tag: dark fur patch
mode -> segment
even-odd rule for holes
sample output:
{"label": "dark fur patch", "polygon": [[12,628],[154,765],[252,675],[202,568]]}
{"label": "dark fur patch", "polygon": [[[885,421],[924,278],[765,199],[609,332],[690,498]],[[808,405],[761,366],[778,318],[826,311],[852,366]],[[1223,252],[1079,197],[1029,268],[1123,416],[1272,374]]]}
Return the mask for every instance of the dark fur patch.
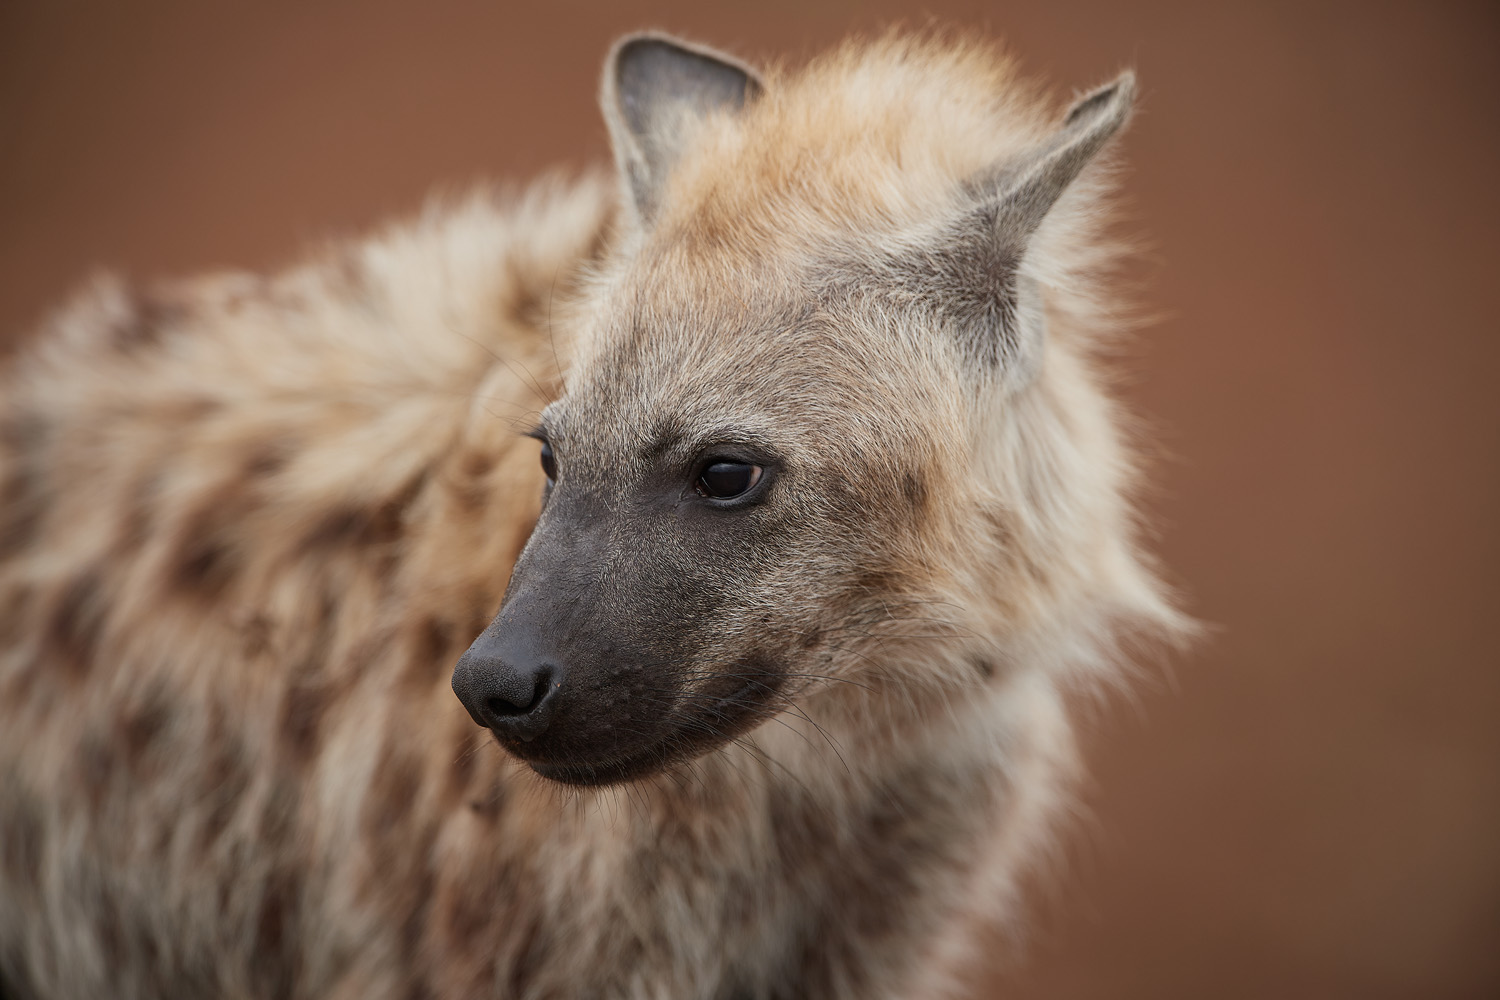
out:
{"label": "dark fur patch", "polygon": [[[306,874],[294,863],[284,860],[273,866],[265,878],[254,921],[252,954],[256,957],[251,969],[254,996],[296,996],[302,969],[303,931],[303,886]],[[297,817],[300,798],[300,782],[296,777],[281,772],[274,780],[260,809],[257,838],[267,856],[287,859],[297,838]]]}
{"label": "dark fur patch", "polygon": [[473,513],[483,508],[490,495],[487,480],[496,466],[497,456],[487,451],[472,450],[466,453],[458,464],[456,474],[447,477],[447,486],[454,504],[464,513]]}
{"label": "dark fur patch", "polygon": [[5,870],[7,883],[15,887],[33,885],[39,874],[43,858],[44,829],[40,815],[40,803],[32,796],[20,792],[11,786],[0,799],[0,866]]}
{"label": "dark fur patch", "polygon": [[928,502],[928,492],[925,482],[917,475],[911,472],[906,472],[902,478],[902,494],[913,509],[915,513],[921,513],[926,509]]}
{"label": "dark fur patch", "polygon": [[544,964],[549,950],[548,939],[539,920],[534,918],[526,922],[518,939],[507,981],[509,988],[508,995],[520,997],[526,994],[527,988]]}
{"label": "dark fur patch", "polygon": [[143,764],[161,737],[163,732],[172,720],[173,712],[163,689],[153,688],[135,704],[124,711],[118,721],[118,740],[121,757],[128,766],[139,775]]}
{"label": "dark fur patch", "polygon": [[363,508],[348,506],[341,506],[325,513],[307,535],[306,542],[308,546],[321,549],[357,542],[369,532],[374,516],[373,512]]}
{"label": "dark fur patch", "polygon": [[240,630],[244,645],[244,655],[252,660],[268,653],[272,648],[274,628],[271,620],[267,615],[257,612],[253,612],[236,620]]}
{"label": "dark fur patch", "polygon": [[299,877],[284,867],[276,867],[266,879],[255,924],[252,954],[256,957],[251,967],[255,981],[263,988],[256,991],[264,996],[287,997],[296,995],[300,961],[299,925],[300,919]]}
{"label": "dark fur patch", "polygon": [[449,492],[455,506],[464,514],[473,514],[483,509],[489,501],[490,493],[482,479],[470,478],[450,483]]}
{"label": "dark fur patch", "polygon": [[416,975],[408,985],[403,1000],[436,1000],[437,996],[425,978]]}
{"label": "dark fur patch", "polygon": [[190,537],[181,550],[173,578],[178,588],[209,600],[215,599],[222,595],[237,570],[237,559],[229,545],[217,539],[195,534]]}
{"label": "dark fur patch", "polygon": [[473,451],[466,454],[462,462],[462,473],[466,478],[478,479],[487,476],[493,469],[496,463],[496,456],[487,452]]}
{"label": "dark fur patch", "polygon": [[494,822],[503,811],[506,800],[506,792],[504,784],[497,781],[492,783],[477,796],[469,801],[470,811],[477,817],[488,822]]}
{"label": "dark fur patch", "polygon": [[[212,601],[221,597],[241,567],[242,557],[234,545],[238,524],[262,502],[259,481],[279,470],[289,459],[291,445],[284,441],[265,443],[250,454],[234,477],[227,478],[183,521],[179,546],[170,571],[171,581],[176,588]],[[143,493],[140,501],[143,518],[150,516],[152,492]]]}
{"label": "dark fur patch", "polygon": [[180,530],[180,540],[169,570],[169,581],[175,589],[211,601],[221,597],[239,570],[240,557],[232,545],[233,527],[247,512],[249,494],[243,482],[235,481],[224,485],[203,501],[194,512],[185,518]]}
{"label": "dark fur patch", "polygon": [[514,319],[520,325],[543,330],[548,326],[545,305],[532,282],[517,282],[516,294],[511,304],[511,313]]}
{"label": "dark fur patch", "polygon": [[292,760],[302,764],[310,761],[317,752],[323,719],[334,702],[329,686],[316,680],[296,679],[289,686],[283,701],[280,728],[281,743]]}
{"label": "dark fur patch", "polygon": [[289,442],[262,442],[251,454],[245,463],[244,472],[247,479],[263,479],[276,473],[286,466],[294,450]]}
{"label": "dark fur patch", "polygon": [[318,603],[318,613],[296,661],[288,671],[288,686],[282,702],[279,724],[280,740],[290,759],[298,765],[311,761],[319,746],[323,724],[328,712],[339,699],[341,686],[327,673],[327,663],[337,624],[338,605],[332,595],[325,592]]}
{"label": "dark fur patch", "polygon": [[156,345],[166,331],[183,324],[191,314],[191,309],[186,303],[157,295],[137,294],[127,315],[109,329],[110,344],[122,352],[133,352]]}
{"label": "dark fur patch", "polygon": [[452,668],[452,661],[456,656],[455,648],[457,631],[453,623],[436,616],[429,616],[416,627],[411,656],[405,672],[405,680],[418,684],[436,680]]}
{"label": "dark fur patch", "polygon": [[92,667],[104,621],[104,607],[101,580],[96,571],[88,571],[75,578],[64,587],[55,605],[46,632],[48,645],[63,670],[74,680],[81,680]]}
{"label": "dark fur patch", "polygon": [[884,567],[882,568],[868,568],[860,572],[854,582],[854,587],[865,594],[878,596],[899,593],[906,584],[904,575],[892,568]]}
{"label": "dark fur patch", "polygon": [[309,548],[323,549],[347,546],[367,546],[393,543],[400,540],[404,533],[406,512],[425,484],[425,474],[414,478],[395,495],[383,502],[371,507],[348,505],[333,508],[322,516],[308,533],[306,543]]}

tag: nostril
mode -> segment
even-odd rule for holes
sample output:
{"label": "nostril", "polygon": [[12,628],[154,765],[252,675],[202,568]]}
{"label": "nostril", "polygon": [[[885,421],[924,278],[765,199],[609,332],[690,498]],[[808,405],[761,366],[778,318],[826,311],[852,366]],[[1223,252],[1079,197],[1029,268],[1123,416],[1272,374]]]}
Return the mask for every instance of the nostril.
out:
{"label": "nostril", "polygon": [[495,718],[519,718],[529,715],[540,707],[553,686],[553,671],[544,667],[537,675],[529,696],[523,696],[525,704],[517,704],[523,699],[510,695],[494,695],[486,699],[485,707],[490,715]]}
{"label": "nostril", "polygon": [[563,666],[550,657],[538,656],[523,643],[511,648],[500,644],[496,634],[487,629],[461,658],[455,668],[453,679],[454,692],[476,724],[491,729],[499,737],[530,742],[547,730],[558,707],[558,695],[567,674]]}

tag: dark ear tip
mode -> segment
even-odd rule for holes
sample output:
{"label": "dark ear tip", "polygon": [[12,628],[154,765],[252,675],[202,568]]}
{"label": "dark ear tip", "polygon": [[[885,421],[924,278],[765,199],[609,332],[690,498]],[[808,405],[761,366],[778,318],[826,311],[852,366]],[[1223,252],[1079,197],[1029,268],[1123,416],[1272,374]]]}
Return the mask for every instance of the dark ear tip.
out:
{"label": "dark ear tip", "polygon": [[1137,88],[1136,76],[1132,70],[1125,70],[1112,82],[1098,89],[1076,102],[1066,115],[1063,125],[1070,126],[1095,118],[1123,119],[1134,104]]}
{"label": "dark ear tip", "polygon": [[663,32],[651,31],[639,31],[626,34],[617,39],[611,47],[607,61],[612,65],[618,64],[621,60],[647,48],[657,48],[676,49],[685,48],[686,44]]}

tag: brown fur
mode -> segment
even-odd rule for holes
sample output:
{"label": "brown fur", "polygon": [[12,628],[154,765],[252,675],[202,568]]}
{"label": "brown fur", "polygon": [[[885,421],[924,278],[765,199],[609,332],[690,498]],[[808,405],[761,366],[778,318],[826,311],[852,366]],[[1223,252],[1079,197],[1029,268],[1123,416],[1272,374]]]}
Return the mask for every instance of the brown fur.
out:
{"label": "brown fur", "polygon": [[[516,197],[474,196],[270,278],[228,275],[144,292],[102,277],[58,315],[0,386],[0,971],[24,995],[305,997],[917,997],[947,989],[975,918],[1011,913],[1014,875],[1037,851],[1072,759],[1061,686],[1111,669],[1121,635],[1182,627],[1136,550],[1127,493],[1133,469],[1091,353],[1110,321],[1095,286],[1111,251],[1099,234],[1103,180],[1097,167],[1074,183],[1033,238],[1021,272],[1041,290],[1048,340],[1030,375],[971,376],[960,353],[934,340],[962,278],[898,265],[903,247],[922,259],[964,183],[1044,142],[1057,115],[986,46],[895,38],[847,46],[801,70],[775,70],[742,116],[709,116],[645,219],[596,179],[545,182]],[[822,529],[722,623],[726,641],[748,646],[785,632],[819,677],[793,686],[782,711],[723,748],[624,786],[563,790],[483,740],[448,687],[453,663],[494,614],[539,510],[543,479],[525,432],[554,401],[580,455],[605,467],[637,454],[648,428],[724,422],[799,430],[787,446],[819,500],[786,515]]]}

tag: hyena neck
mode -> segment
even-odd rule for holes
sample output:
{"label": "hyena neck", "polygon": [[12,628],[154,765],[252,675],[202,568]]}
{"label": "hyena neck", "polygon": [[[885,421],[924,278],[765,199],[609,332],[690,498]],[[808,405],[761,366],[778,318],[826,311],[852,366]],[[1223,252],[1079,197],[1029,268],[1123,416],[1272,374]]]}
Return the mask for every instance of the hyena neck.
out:
{"label": "hyena neck", "polygon": [[[970,916],[976,892],[997,908],[1009,889],[978,870],[993,856],[993,831],[1006,827],[1019,836],[1042,825],[1046,812],[1035,807],[1052,785],[1055,735],[1033,722],[1000,729],[1024,713],[994,710],[1004,700],[1041,704],[1036,720],[1051,720],[1052,688],[1027,680],[1016,689],[975,688],[962,699],[935,699],[919,719],[896,720],[876,705],[856,706],[846,697],[817,700],[679,771],[630,786],[589,793],[571,813],[577,840],[567,853],[610,862],[616,909],[637,920],[688,908],[702,940],[677,930],[673,948],[722,952],[722,983],[738,983],[746,995],[878,996],[913,977],[922,957],[930,957],[957,911]],[[640,899],[642,864],[652,866],[650,900]]]}

